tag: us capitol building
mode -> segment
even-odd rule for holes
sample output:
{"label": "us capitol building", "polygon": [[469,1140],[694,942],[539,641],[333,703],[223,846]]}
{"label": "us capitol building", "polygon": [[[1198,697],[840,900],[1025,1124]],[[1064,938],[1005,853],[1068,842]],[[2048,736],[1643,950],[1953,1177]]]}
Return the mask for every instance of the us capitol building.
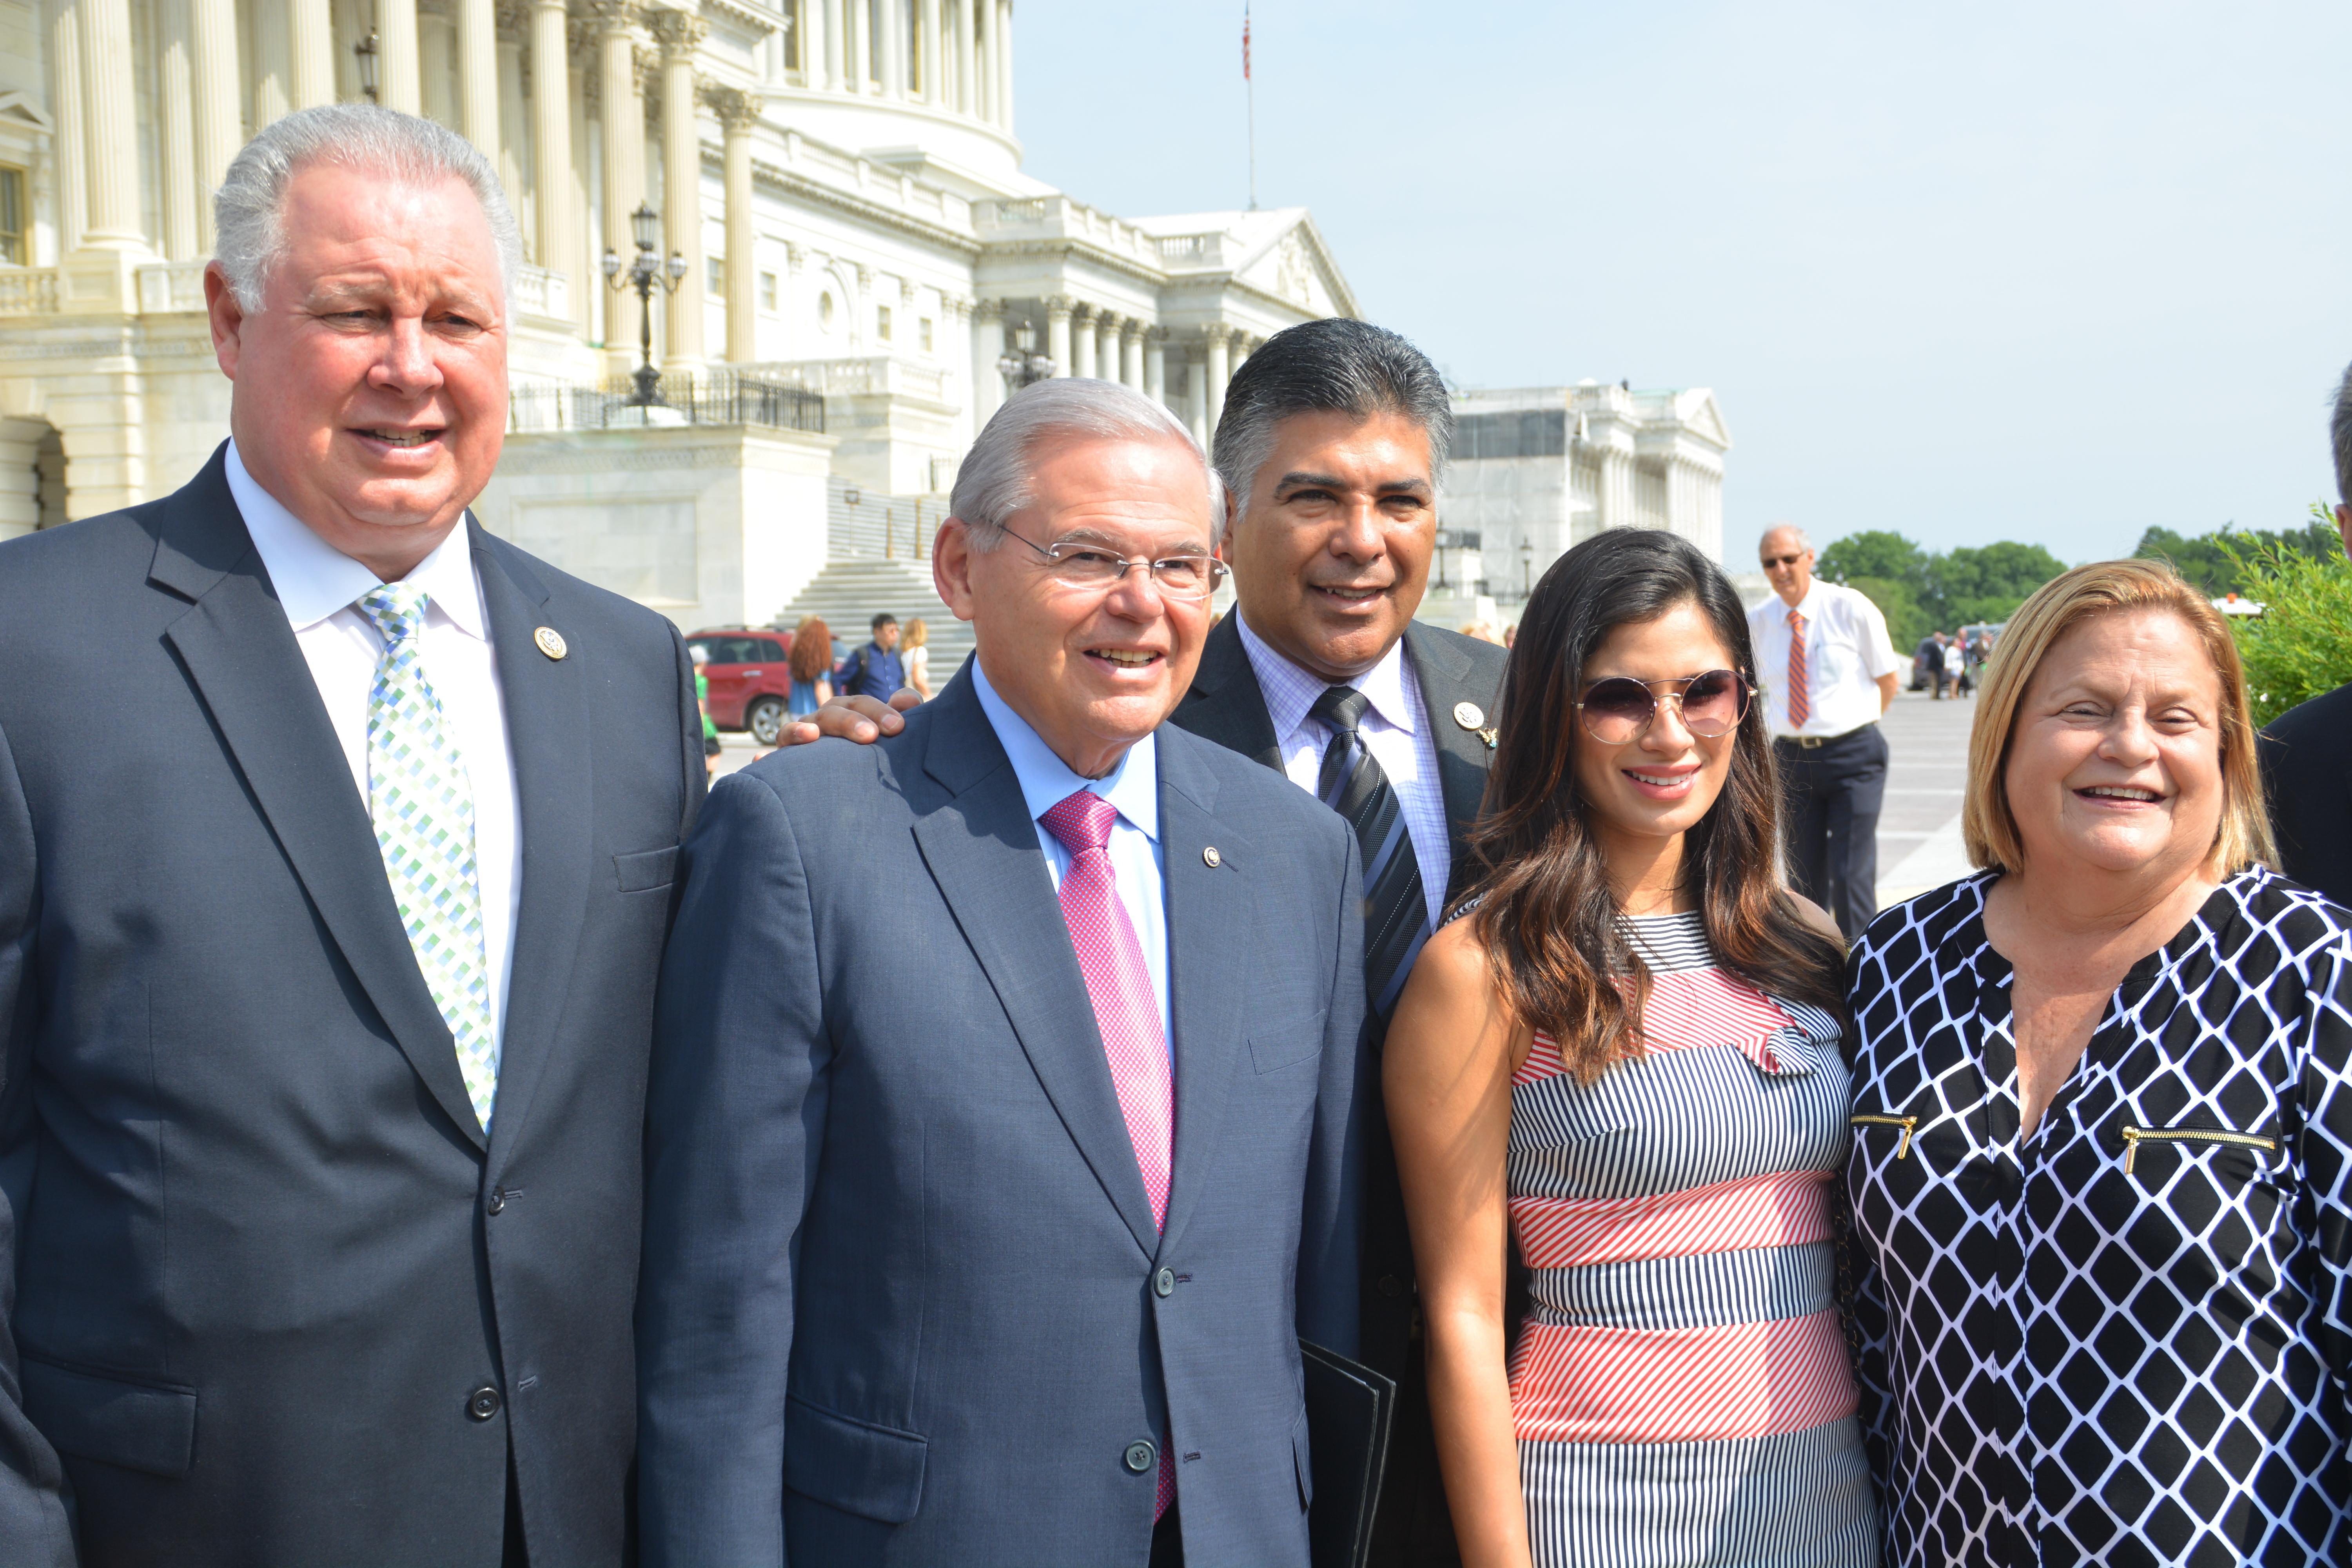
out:
{"label": "us capitol building", "polygon": [[[1358,306],[1306,208],[1121,218],[1084,205],[1021,173],[1011,0],[0,0],[0,538],[157,497],[186,481],[226,433],[230,387],[213,361],[200,279],[213,243],[210,194],[252,130],[298,107],[369,98],[437,120],[481,147],[512,195],[526,245],[511,340],[512,416],[504,458],[477,511],[488,528],[687,625],[758,624],[813,610],[845,626],[876,607],[933,615],[942,653],[961,652],[923,564],[961,452],[1014,382],[1042,373],[1113,377],[1163,401],[1206,440],[1234,368],[1275,331]],[[1447,489],[1475,514],[1449,534],[1433,612],[1517,589],[1576,537],[1618,522],[1671,526],[1719,551],[1723,426],[1707,393],[1640,394],[1586,386],[1462,397],[1495,458],[1466,451]],[[632,378],[645,340],[662,377],[653,402]]]}

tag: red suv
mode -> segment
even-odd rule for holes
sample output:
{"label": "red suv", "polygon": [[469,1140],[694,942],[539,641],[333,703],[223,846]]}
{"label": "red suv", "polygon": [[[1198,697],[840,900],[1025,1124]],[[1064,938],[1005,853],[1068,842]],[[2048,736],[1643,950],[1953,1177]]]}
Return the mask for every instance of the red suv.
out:
{"label": "red suv", "polygon": [[773,745],[787,717],[792,683],[787,664],[793,635],[770,628],[715,628],[690,633],[686,639],[689,650],[706,650],[709,660],[702,670],[708,684],[708,710],[714,724],[721,730],[748,730],[760,745]]}

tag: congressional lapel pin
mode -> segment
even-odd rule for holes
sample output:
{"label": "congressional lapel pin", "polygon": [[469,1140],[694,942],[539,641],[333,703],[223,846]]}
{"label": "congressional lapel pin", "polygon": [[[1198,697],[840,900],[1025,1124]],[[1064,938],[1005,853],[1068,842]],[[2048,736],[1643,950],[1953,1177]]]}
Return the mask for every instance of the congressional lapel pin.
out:
{"label": "congressional lapel pin", "polygon": [[568,646],[563,637],[552,627],[542,626],[534,630],[533,639],[540,651],[551,660],[561,660],[566,657]]}
{"label": "congressional lapel pin", "polygon": [[1498,728],[1487,727],[1476,731],[1488,749],[1492,750],[1496,747],[1498,741]]}
{"label": "congressional lapel pin", "polygon": [[1202,858],[1206,866],[1213,868],[1219,867],[1223,861],[1220,852],[1213,845],[1203,848],[1202,852]]}
{"label": "congressional lapel pin", "polygon": [[1465,730],[1475,732],[1480,731],[1485,723],[1485,716],[1482,710],[1475,703],[1464,701],[1456,704],[1453,710],[1453,716],[1458,726]]}

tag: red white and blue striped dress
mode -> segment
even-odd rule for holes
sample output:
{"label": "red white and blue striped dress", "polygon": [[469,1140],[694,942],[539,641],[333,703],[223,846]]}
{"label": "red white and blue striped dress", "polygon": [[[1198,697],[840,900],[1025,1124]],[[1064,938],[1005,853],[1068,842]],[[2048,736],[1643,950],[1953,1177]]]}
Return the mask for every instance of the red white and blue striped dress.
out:
{"label": "red white and blue striped dress", "polygon": [[1769,997],[1717,966],[1698,914],[1625,919],[1622,927],[1653,974],[1643,1012],[1644,1056],[1612,1065],[1593,1085],[1580,1086],[1543,1034],[1513,1079],[1508,1163],[1508,1210],[1535,1302],[1511,1358],[1511,1393],[1537,1568],[1873,1568],[1879,1559],[1874,1500],[1838,1303],[1832,1184],[1847,1152],[1849,1079],[1835,1020],[1815,1008]]}

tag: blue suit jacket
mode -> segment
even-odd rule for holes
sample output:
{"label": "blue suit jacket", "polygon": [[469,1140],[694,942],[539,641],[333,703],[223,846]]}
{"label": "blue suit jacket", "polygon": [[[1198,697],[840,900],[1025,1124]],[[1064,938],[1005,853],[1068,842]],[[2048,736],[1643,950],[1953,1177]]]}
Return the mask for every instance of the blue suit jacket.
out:
{"label": "blue suit jacket", "polygon": [[1083,981],[1016,778],[965,673],[879,745],[792,748],[720,783],[687,847],[687,886],[662,979],[648,1114],[646,1269],[640,1304],[642,1527],[647,1564],[1138,1564],[1149,1555],[1156,1467],[1127,1464],[1131,1446],[1172,1437],[1187,1555],[1198,1563],[1306,1564],[1308,1459],[1297,1337],[1355,1352],[1358,1039],[1362,1007],[1360,866],[1343,822],[1276,773],[1171,726],[1158,732],[1176,1094],[1174,1163],[1165,1235],[1156,1232]]}

